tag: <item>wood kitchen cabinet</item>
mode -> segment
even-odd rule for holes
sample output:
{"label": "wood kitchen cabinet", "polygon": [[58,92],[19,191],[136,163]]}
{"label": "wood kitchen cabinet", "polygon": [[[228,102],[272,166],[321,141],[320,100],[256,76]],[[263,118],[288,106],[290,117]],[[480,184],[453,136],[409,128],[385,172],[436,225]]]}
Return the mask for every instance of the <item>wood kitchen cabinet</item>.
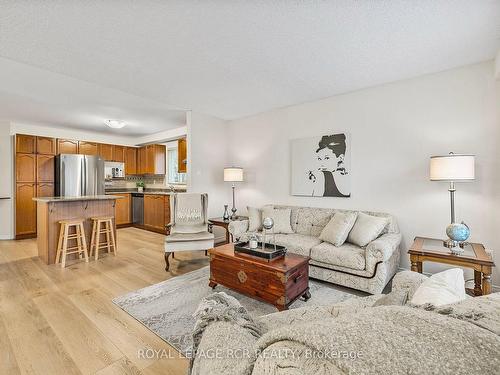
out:
{"label": "wood kitchen cabinet", "polygon": [[98,154],[103,160],[108,161],[112,161],[113,157],[113,146],[108,144],[98,144]]}
{"label": "wood kitchen cabinet", "polygon": [[131,224],[132,220],[131,215],[131,194],[112,194],[117,196],[124,197],[116,200],[115,211],[115,219],[116,225],[126,225]]}
{"label": "wood kitchen cabinet", "polygon": [[37,159],[35,154],[28,154],[16,153],[16,182],[32,182],[32,183],[36,182],[36,159]]}
{"label": "wood kitchen cabinet", "polygon": [[18,183],[16,186],[16,197],[15,201],[16,211],[16,239],[32,237],[36,235],[36,216],[37,212],[36,208],[36,204],[33,198],[36,197],[36,183]]}
{"label": "wood kitchen cabinet", "polygon": [[181,173],[186,173],[187,171],[187,143],[186,138],[183,138],[178,140],[178,172]]}
{"label": "wood kitchen cabinet", "polygon": [[126,147],[125,150],[124,155],[125,161],[125,174],[128,175],[133,175],[138,174],[137,167],[137,148],[133,147]]}
{"label": "wood kitchen cabinet", "polygon": [[94,142],[80,141],[79,142],[79,149],[78,153],[80,154],[89,155],[98,155],[98,144]]}
{"label": "wood kitchen cabinet", "polygon": [[153,144],[141,147],[138,152],[139,158],[139,167],[138,174],[153,175],[158,175],[166,173],[166,146],[157,144]]}
{"label": "wood kitchen cabinet", "polygon": [[112,161],[117,162],[124,162],[125,160],[125,148],[124,146],[114,145],[112,147]]}
{"label": "wood kitchen cabinet", "polygon": [[57,139],[57,153],[60,154],[78,154],[79,150],[78,145],[79,142],[77,140]]}
{"label": "wood kitchen cabinet", "polygon": [[164,197],[164,230],[166,235],[170,234],[170,229],[166,227],[170,222],[171,221],[170,210],[170,196],[166,195]]}
{"label": "wood kitchen cabinet", "polygon": [[36,136],[18,134],[17,133],[15,142],[16,144],[16,152],[21,153],[26,153],[31,154],[36,153]]}
{"label": "wood kitchen cabinet", "polygon": [[56,138],[42,137],[37,136],[36,139],[36,151],[38,154],[55,155],[56,153]]}
{"label": "wood kitchen cabinet", "polygon": [[155,195],[144,194],[144,225],[146,229],[150,229],[155,231],[159,231],[163,233],[165,229],[165,217],[164,196],[159,194]]}
{"label": "wood kitchen cabinet", "polygon": [[55,155],[47,155],[37,154],[36,158],[37,178],[32,182],[53,182],[54,180]]}
{"label": "wood kitchen cabinet", "polygon": [[36,192],[36,196],[39,197],[53,197],[54,195],[54,184],[52,183],[40,183],[38,184],[37,185]]}

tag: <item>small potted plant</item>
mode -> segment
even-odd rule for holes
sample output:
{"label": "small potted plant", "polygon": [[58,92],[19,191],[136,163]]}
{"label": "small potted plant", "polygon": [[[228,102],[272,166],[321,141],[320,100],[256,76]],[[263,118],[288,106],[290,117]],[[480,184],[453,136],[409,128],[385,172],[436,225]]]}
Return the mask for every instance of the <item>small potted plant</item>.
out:
{"label": "small potted plant", "polygon": [[143,192],[144,186],[144,184],[145,186],[144,181],[138,181],[136,184],[136,186],[138,190],[138,192]]}

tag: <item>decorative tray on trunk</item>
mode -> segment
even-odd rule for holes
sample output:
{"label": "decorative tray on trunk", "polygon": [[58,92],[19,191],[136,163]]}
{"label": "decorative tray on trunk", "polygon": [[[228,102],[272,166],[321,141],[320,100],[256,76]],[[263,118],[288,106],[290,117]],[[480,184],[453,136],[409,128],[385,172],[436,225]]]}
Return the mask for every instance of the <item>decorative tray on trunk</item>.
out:
{"label": "decorative tray on trunk", "polygon": [[282,257],[286,254],[287,249],[283,246],[266,243],[263,250],[262,247],[262,242],[258,242],[258,247],[254,249],[250,248],[249,242],[239,242],[234,244],[234,249],[235,253],[241,253],[251,255],[268,261]]}

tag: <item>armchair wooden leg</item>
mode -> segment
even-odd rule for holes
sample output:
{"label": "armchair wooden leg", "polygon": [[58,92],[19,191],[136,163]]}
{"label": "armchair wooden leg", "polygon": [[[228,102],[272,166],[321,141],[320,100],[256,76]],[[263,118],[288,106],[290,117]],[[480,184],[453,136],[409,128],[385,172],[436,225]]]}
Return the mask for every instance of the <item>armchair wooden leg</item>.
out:
{"label": "armchair wooden leg", "polygon": [[170,259],[168,259],[171,253],[169,252],[165,252],[164,256],[166,264],[165,271],[168,272],[169,270],[170,265],[169,260]]}
{"label": "armchair wooden leg", "polygon": [[208,256],[208,250],[205,250],[205,256]]}
{"label": "armchair wooden leg", "polygon": [[175,253],[174,252],[170,253],[172,254],[172,259],[175,259]]}

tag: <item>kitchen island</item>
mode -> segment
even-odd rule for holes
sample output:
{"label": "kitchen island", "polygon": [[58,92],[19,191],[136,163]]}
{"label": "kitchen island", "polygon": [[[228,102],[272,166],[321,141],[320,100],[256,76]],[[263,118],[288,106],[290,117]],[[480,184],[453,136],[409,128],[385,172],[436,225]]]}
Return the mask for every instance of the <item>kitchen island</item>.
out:
{"label": "kitchen island", "polygon": [[[91,196],[71,197],[38,197],[33,199],[37,204],[37,236],[38,254],[44,263],[52,265],[55,261],[60,226],[59,221],[63,220],[80,219],[84,219],[85,234],[88,246],[90,245],[92,226],[90,218],[100,216],[110,216],[115,217],[115,210],[116,200],[123,197],[112,195],[95,195]],[[113,224],[116,239],[116,225],[113,219]]]}

